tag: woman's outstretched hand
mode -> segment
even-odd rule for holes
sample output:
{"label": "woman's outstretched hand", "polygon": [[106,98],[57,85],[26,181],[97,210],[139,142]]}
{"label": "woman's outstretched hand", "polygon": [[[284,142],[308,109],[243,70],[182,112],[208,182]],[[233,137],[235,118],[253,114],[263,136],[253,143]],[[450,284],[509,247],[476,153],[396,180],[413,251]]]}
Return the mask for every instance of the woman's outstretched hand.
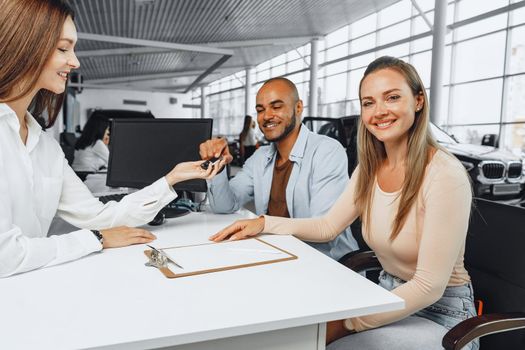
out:
{"label": "woman's outstretched hand", "polygon": [[202,169],[204,168],[200,166],[206,161],[203,160],[199,161],[187,162],[183,162],[176,165],[166,176],[168,183],[172,186],[177,183],[188,180],[195,179],[210,179],[214,177],[218,172],[226,163],[224,159],[220,160],[210,165],[207,169]]}
{"label": "woman's outstretched hand", "polygon": [[222,241],[226,239],[233,240],[238,240],[247,238],[255,236],[262,232],[264,228],[265,220],[263,216],[255,219],[244,220],[240,220],[235,222],[209,238],[211,240],[217,242]]}

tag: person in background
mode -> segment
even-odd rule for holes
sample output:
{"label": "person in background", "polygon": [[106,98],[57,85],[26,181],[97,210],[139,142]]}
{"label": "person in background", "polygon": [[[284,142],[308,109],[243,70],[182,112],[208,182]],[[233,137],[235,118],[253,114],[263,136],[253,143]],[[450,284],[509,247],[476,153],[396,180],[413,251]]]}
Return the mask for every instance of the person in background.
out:
{"label": "person in background", "polygon": [[[202,161],[182,163],[151,185],[125,197],[119,202],[110,202],[104,205],[94,197],[69,166],[57,141],[44,129],[52,126],[57,117],[64,98],[68,76],[72,70],[79,68],[79,62],[74,52],[77,34],[73,20],[74,13],[64,0],[0,0],[0,213],[0,278],[73,260],[102,249],[151,242],[156,237],[146,230],[130,227],[142,225],[150,221],[162,207],[177,197],[172,187],[175,183],[192,178],[210,178],[223,164],[219,163],[205,170],[201,168]],[[50,224],[56,214],[80,229],[66,234],[48,236]],[[40,117],[45,116],[43,126],[37,122],[34,116]]]}
{"label": "person in background", "polygon": [[95,111],[85,124],[80,137],[76,142],[74,159],[71,167],[77,172],[91,172],[95,173],[101,170],[107,169],[109,157],[109,151],[108,147],[109,141],[109,118],[99,112]]}
{"label": "person in background", "polygon": [[240,153],[243,164],[251,155],[255,152],[257,144],[257,140],[255,136],[255,127],[256,123],[250,115],[245,115],[243,129],[240,134],[239,138],[240,146]]}
{"label": "person in background", "polygon": [[[344,149],[339,142],[326,136],[313,133],[301,123],[303,105],[295,85],[289,79],[278,77],[266,81],[257,93],[256,104],[258,125],[270,145],[260,147],[246,162],[241,170],[229,181],[225,171],[209,181],[208,196],[212,211],[219,213],[232,213],[251,200],[255,201],[255,213],[259,215],[266,214],[283,217],[302,218],[322,215],[328,210],[343,191],[348,180],[347,159]],[[309,243],[315,248],[336,260],[358,247],[349,227],[340,227],[342,234],[326,242]],[[213,139],[200,144],[200,154],[203,159],[222,156],[227,163],[232,160],[225,139]]]}
{"label": "person in background", "polygon": [[[327,214],[319,218],[293,219],[265,216],[252,220],[238,221],[210,238],[214,240],[238,239],[263,233],[292,234],[306,241],[321,242],[332,240],[343,229],[361,215],[363,223],[363,238],[374,251],[383,268],[379,278],[379,284],[405,300],[405,309],[331,322],[327,326],[328,350],[367,349],[442,349],[441,342],[445,333],[459,322],[476,315],[470,278],[463,264],[464,250],[472,198],[471,183],[463,165],[436,142],[429,129],[429,108],[425,89],[419,76],[413,66],[398,59],[385,56],[375,60],[367,67],[359,87],[361,114],[358,130],[358,166],[341,196]],[[466,349],[478,349],[478,341],[469,344]]]}

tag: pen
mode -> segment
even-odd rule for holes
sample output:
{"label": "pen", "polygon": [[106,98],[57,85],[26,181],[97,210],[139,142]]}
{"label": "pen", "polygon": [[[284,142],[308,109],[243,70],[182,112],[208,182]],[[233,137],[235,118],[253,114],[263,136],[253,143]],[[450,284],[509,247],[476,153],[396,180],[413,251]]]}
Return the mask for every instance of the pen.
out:
{"label": "pen", "polygon": [[281,254],[281,252],[280,251],[268,250],[260,249],[242,248],[231,248],[227,249],[230,251],[243,252],[251,252],[260,253],[277,254]]}
{"label": "pen", "polygon": [[178,267],[182,269],[184,269],[182,266],[175,261],[169,256],[161,249],[158,249],[150,245],[146,245],[150,248],[167,259],[171,262]]}

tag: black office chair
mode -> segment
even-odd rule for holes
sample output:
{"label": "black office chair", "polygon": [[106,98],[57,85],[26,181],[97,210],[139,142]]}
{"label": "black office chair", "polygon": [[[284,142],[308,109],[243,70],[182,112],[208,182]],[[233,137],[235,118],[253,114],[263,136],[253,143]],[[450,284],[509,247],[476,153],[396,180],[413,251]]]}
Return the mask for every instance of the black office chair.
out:
{"label": "black office chair", "polygon": [[75,147],[76,141],[77,139],[75,134],[74,133],[66,132],[62,132],[59,137],[60,145],[70,166],[73,162],[74,158]]}
{"label": "black office chair", "polygon": [[320,127],[317,133],[323,135],[330,137],[336,140],[340,140],[339,129],[339,120],[337,119],[332,120],[334,121],[330,121],[326,123]]}
{"label": "black office chair", "polygon": [[308,117],[303,118],[303,122],[311,131],[315,131],[317,125],[321,124],[317,131],[318,134],[326,135],[339,141],[346,150],[348,162],[348,172],[350,177],[358,163],[357,154],[357,128],[359,117],[359,115],[352,115],[338,118]]}
{"label": "black office chair", "polygon": [[[463,321],[450,330],[443,338],[442,345],[446,350],[458,350],[473,340],[480,337],[481,350],[511,350],[525,349],[525,255],[523,251],[525,247],[525,209],[476,198],[470,222],[467,237],[465,256],[465,265],[472,279],[479,316]],[[355,271],[368,271],[382,269],[373,251],[348,254],[339,261]]]}
{"label": "black office chair", "polygon": [[357,143],[357,135],[359,115],[353,115],[351,116],[341,118],[344,127],[346,140],[346,151],[348,162],[348,171],[350,177],[358,164]]}
{"label": "black office chair", "polygon": [[[75,133],[67,132],[62,132],[60,135],[60,145],[64,153],[69,165],[73,165],[72,164],[74,160],[75,146],[77,139]],[[84,182],[89,174],[96,174],[92,171],[75,171],[76,175]]]}

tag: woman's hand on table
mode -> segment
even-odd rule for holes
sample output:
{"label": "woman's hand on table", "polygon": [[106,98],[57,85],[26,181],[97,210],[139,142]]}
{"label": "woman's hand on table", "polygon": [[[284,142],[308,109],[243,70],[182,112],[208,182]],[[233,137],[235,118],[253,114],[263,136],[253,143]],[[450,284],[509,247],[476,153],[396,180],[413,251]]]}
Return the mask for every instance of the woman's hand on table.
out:
{"label": "woman's hand on table", "polygon": [[134,244],[142,244],[152,242],[157,237],[147,230],[125,226],[121,226],[112,228],[99,231],[103,238],[103,248],[112,248],[128,246]]}
{"label": "woman's hand on table", "polygon": [[256,236],[263,231],[265,222],[265,220],[263,216],[255,219],[239,220],[228,226],[222,230],[215,234],[210,237],[209,239],[216,242],[222,241],[227,239],[230,240],[238,240]]}

